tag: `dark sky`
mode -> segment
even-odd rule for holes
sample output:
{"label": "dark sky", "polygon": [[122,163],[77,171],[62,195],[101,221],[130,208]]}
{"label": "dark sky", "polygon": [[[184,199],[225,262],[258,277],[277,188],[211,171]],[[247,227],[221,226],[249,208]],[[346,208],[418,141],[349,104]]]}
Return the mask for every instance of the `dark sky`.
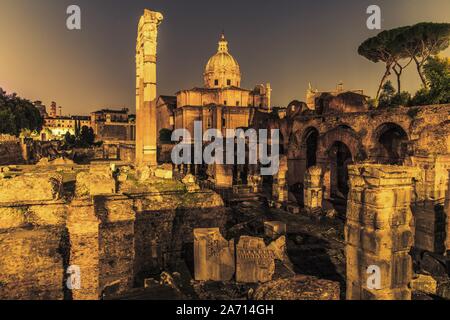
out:
{"label": "dark sky", "polygon": [[[381,5],[384,29],[425,21],[450,22],[450,0],[389,0],[385,1],[349,0],[157,0],[150,1],[132,0],[0,0],[0,87],[32,100],[40,99],[47,105],[54,99],[62,106],[64,114],[85,114],[102,107],[128,107],[134,111],[135,64],[134,60],[137,23],[144,8],[161,11],[166,18],[160,29],[158,56],[158,94],[173,94],[179,90],[201,85],[203,69],[209,57],[216,52],[219,35],[223,29],[229,42],[230,51],[240,64],[243,75],[243,86],[251,90],[256,84],[270,82],[273,88],[273,104],[286,106],[293,99],[304,100],[308,82],[323,90],[334,89],[339,81],[343,81],[346,88],[363,89],[372,96],[383,71],[383,66],[371,63],[357,55],[357,48],[363,40],[378,33],[366,28],[367,6],[374,4]],[[82,10],[82,31],[68,31],[66,27],[66,8],[71,4],[78,4]],[[419,86],[418,77],[411,66],[404,79],[404,88],[414,92]]]}

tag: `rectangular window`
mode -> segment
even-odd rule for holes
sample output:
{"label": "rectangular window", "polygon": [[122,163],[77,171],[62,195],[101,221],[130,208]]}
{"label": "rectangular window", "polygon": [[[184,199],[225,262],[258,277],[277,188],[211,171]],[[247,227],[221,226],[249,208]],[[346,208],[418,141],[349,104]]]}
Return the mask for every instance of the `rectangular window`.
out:
{"label": "rectangular window", "polygon": [[227,100],[224,100],[224,105],[227,105]]}
{"label": "rectangular window", "polygon": [[231,80],[227,80],[227,85],[230,86],[231,86]]}
{"label": "rectangular window", "polygon": [[216,79],[214,83],[215,83],[215,86],[218,86],[219,82],[217,79]]}
{"label": "rectangular window", "polygon": [[236,106],[240,106],[240,102],[238,101],[236,101]]}

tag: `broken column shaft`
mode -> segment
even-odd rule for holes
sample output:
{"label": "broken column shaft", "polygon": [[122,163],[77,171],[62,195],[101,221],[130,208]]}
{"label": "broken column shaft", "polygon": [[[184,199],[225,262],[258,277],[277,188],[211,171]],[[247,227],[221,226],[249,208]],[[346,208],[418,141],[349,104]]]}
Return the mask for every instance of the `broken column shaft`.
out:
{"label": "broken column shaft", "polygon": [[367,164],[349,166],[350,189],[345,230],[347,269],[347,300],[411,300],[411,291],[408,287],[412,276],[412,260],[409,254],[414,238],[414,224],[410,206],[412,193],[412,180],[416,173],[416,169],[408,167]]}

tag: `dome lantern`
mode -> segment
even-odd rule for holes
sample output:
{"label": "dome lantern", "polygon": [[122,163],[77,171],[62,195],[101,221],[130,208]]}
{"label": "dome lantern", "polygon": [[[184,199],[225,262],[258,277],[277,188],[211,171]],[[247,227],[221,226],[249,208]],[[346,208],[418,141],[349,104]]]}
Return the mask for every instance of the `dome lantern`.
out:
{"label": "dome lantern", "polygon": [[222,34],[218,46],[218,50],[216,54],[210,58],[206,66],[204,74],[204,84],[206,88],[219,88],[235,86],[239,87],[241,83],[241,76],[240,67],[238,63],[228,51],[228,42],[226,39],[224,34]]}

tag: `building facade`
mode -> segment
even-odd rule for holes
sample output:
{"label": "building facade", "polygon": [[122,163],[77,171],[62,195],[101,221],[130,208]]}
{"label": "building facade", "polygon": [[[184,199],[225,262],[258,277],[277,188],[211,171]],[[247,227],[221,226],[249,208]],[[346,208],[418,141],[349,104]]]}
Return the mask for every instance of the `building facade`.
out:
{"label": "building facade", "polygon": [[58,140],[63,138],[67,132],[73,135],[75,134],[76,123],[78,122],[81,129],[83,126],[92,127],[90,117],[86,116],[69,116],[65,117],[61,116],[55,117],[48,117],[44,118],[44,122],[43,131],[41,135],[41,140],[51,140],[55,139]]}
{"label": "building facade", "polygon": [[91,113],[90,118],[91,125],[94,130],[94,134],[96,135],[96,139],[100,141],[131,141],[135,139],[136,128],[135,115],[129,114],[129,109],[125,108],[119,109],[121,110],[104,109]]}
{"label": "building facade", "polygon": [[241,69],[236,59],[230,54],[226,37],[222,35],[218,44],[217,53],[210,58],[206,65],[203,75],[203,86],[177,92],[174,97],[161,96],[158,100],[157,106],[158,112],[158,131],[165,129],[186,129],[193,135],[194,121],[202,121],[204,130],[215,128],[219,130],[224,134],[226,129],[248,128],[256,111],[271,111],[271,94],[272,90],[270,84],[258,85],[252,90],[241,87],[242,79]]}

